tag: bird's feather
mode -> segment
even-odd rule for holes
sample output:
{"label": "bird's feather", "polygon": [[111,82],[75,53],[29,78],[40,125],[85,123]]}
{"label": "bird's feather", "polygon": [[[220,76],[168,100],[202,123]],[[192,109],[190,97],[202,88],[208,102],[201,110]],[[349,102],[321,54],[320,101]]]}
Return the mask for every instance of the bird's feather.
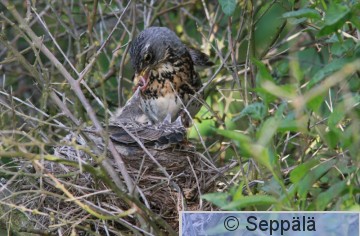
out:
{"label": "bird's feather", "polygon": [[142,118],[147,116],[142,109],[141,103],[143,102],[138,88],[122,109],[112,118],[108,127],[110,138],[114,141],[127,144],[134,144],[138,141],[131,136],[133,136],[144,144],[174,144],[182,142],[186,137],[186,130],[179,117],[178,119],[171,123],[171,116],[167,115],[163,121],[154,124],[147,119]]}

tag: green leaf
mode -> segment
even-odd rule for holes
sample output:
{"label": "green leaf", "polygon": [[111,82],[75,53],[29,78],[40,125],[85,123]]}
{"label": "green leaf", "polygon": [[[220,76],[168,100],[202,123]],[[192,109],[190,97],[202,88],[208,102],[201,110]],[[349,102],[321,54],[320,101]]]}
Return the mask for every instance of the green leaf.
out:
{"label": "green leaf", "polygon": [[275,166],[273,162],[274,158],[273,152],[271,152],[270,148],[265,147],[259,144],[254,144],[248,146],[249,149],[247,150],[259,164],[267,168],[271,173],[275,175],[276,173],[274,169]]}
{"label": "green leaf", "polygon": [[278,180],[274,178],[269,179],[271,180],[265,182],[264,184],[265,185],[261,187],[261,190],[273,196],[280,198],[282,193],[283,193],[281,185],[280,185]]}
{"label": "green leaf", "polygon": [[343,106],[338,106],[340,107],[336,107],[330,115],[327,122],[330,129],[332,129],[336,128],[337,124],[345,117],[346,113],[345,114],[346,108]]}
{"label": "green leaf", "polygon": [[238,186],[236,190],[232,195],[234,201],[238,200],[243,197],[243,188],[245,185],[245,178]]}
{"label": "green leaf", "polygon": [[338,29],[342,27],[345,22],[350,19],[351,15],[351,11],[350,10],[346,5],[338,4],[332,4],[327,11],[325,17],[325,24],[320,30],[318,34],[319,37],[327,35],[337,31]]}
{"label": "green leaf", "polygon": [[221,208],[224,210],[238,210],[236,209],[252,206],[267,205],[271,205],[277,203],[278,203],[278,199],[275,198],[271,196],[261,195],[257,195],[253,196],[245,196],[240,199],[236,201],[234,201],[227,205]]}
{"label": "green leaf", "polygon": [[229,194],[225,193],[209,193],[201,196],[201,197],[209,202],[210,202],[220,207],[223,207],[228,205],[229,204],[229,200],[228,199],[232,197]]}
{"label": "green leaf", "polygon": [[311,168],[319,164],[319,158],[314,158],[298,166],[293,170],[292,170],[290,174],[290,178],[291,182],[295,184],[299,182],[309,171]]}
{"label": "green leaf", "polygon": [[316,10],[307,8],[303,8],[305,9],[299,9],[301,10],[287,12],[282,15],[283,18],[300,18],[304,17],[314,19],[319,19],[321,18],[320,14]]}
{"label": "green leaf", "polygon": [[250,143],[251,141],[251,140],[248,136],[243,134],[239,132],[229,130],[215,129],[216,132],[221,135],[230,139],[238,141],[242,143]]}
{"label": "green leaf", "polygon": [[279,119],[283,117],[285,110],[286,112],[287,106],[287,102],[283,102],[279,105],[281,106],[278,106],[274,115],[274,117]]}
{"label": "green leaf", "polygon": [[287,118],[282,120],[278,128],[278,132],[289,132],[287,131],[296,132],[305,132],[307,127],[307,121],[308,121],[306,117],[302,117],[297,119],[293,118],[288,118],[287,116]]}
{"label": "green leaf", "polygon": [[245,116],[249,116],[254,119],[258,120],[262,120],[265,116],[267,112],[267,110],[264,104],[259,102],[254,102],[256,103],[253,103],[244,108],[238,116],[233,119],[233,121],[236,121]]}
{"label": "green leaf", "polygon": [[281,98],[287,98],[292,99],[294,98],[297,91],[297,89],[295,85],[289,84],[281,85],[277,85],[273,82],[269,81],[264,81],[258,85],[262,87],[261,89],[263,90],[256,89],[256,91],[260,91],[263,92],[264,90],[274,96]]}
{"label": "green leaf", "polygon": [[256,87],[258,88],[253,89],[253,91],[257,92],[259,96],[260,96],[265,104],[269,104],[274,101],[275,101],[277,97],[275,96],[270,92],[265,89],[266,88],[260,87]]}
{"label": "green leaf", "polygon": [[257,67],[259,71],[259,78],[261,80],[257,82],[260,82],[264,80],[269,80],[273,82],[274,82],[274,80],[270,73],[266,67],[265,64],[258,60],[254,58],[251,58],[252,63],[257,66]]}
{"label": "green leaf", "polygon": [[324,98],[323,95],[319,95],[315,97],[308,101],[306,105],[307,105],[307,108],[314,111],[317,111],[322,103],[324,102]]}
{"label": "green leaf", "polygon": [[256,76],[256,88],[253,90],[257,91],[260,96],[265,104],[269,104],[276,98],[267,91],[263,91],[262,89],[262,85],[263,85],[265,81],[268,82],[270,81],[275,84],[275,81],[271,74],[265,65],[265,64],[258,60],[254,58],[251,58],[252,63],[257,66],[258,72]]}
{"label": "green leaf", "polygon": [[326,132],[324,136],[325,140],[329,147],[333,148],[333,149],[337,148],[337,146],[339,142],[341,135],[342,137],[341,132],[335,129],[331,129],[330,131]]}
{"label": "green leaf", "polygon": [[355,44],[355,42],[351,39],[347,39],[342,42],[338,42],[334,43],[333,44],[331,47],[331,53],[335,55],[340,57],[344,55],[345,54],[353,53],[352,48],[354,48]]}
{"label": "green leaf", "polygon": [[341,59],[334,59],[331,63],[327,65],[323,68],[318,71],[309,82],[307,86],[308,89],[312,87],[320,82],[326,77],[344,67],[344,65],[348,63],[353,60],[347,58],[343,58]]}
{"label": "green leaf", "polygon": [[326,191],[319,194],[316,199],[315,203],[316,209],[321,211],[324,210],[325,210],[326,206],[335,198],[341,194],[347,187],[346,182],[348,180],[343,180],[345,181],[338,182],[333,185]]}
{"label": "green leaf", "polygon": [[281,120],[273,117],[270,117],[263,123],[261,127],[257,133],[258,139],[258,143],[264,146],[266,146],[271,142],[272,138],[275,134],[279,125],[280,121]]}
{"label": "green leaf", "polygon": [[350,20],[352,24],[354,24],[357,29],[360,29],[360,21],[359,17],[360,13],[360,3],[358,3],[353,5],[351,10],[352,16]]}
{"label": "green leaf", "polygon": [[274,170],[273,165],[271,161],[272,157],[272,153],[270,152],[269,148],[263,146],[259,144],[253,143],[251,139],[247,136],[241,133],[235,131],[227,130],[215,129],[217,133],[228,138],[233,140],[238,141],[239,145],[244,153],[246,153],[246,155],[252,156],[258,163],[264,166],[274,174]]}
{"label": "green leaf", "polygon": [[298,184],[298,192],[300,196],[301,199],[305,199],[307,193],[315,182],[322,176],[331,168],[334,166],[337,161],[336,159],[332,159],[334,160],[326,161],[324,162],[315,167],[311,170],[307,172],[305,176]]}
{"label": "green leaf", "polygon": [[308,19],[305,17],[301,18],[290,18],[287,20],[290,25],[297,25],[301,23],[306,22]]}
{"label": "green leaf", "polygon": [[219,2],[221,6],[223,11],[226,15],[230,16],[234,13],[236,6],[236,0],[219,0]]}

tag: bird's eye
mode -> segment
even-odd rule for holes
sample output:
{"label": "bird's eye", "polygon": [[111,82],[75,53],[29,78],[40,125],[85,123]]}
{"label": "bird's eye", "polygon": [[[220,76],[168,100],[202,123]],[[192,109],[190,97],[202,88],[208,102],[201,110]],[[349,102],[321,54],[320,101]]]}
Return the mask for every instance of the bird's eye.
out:
{"label": "bird's eye", "polygon": [[145,62],[149,62],[150,61],[152,57],[151,54],[147,53],[144,55],[144,60]]}

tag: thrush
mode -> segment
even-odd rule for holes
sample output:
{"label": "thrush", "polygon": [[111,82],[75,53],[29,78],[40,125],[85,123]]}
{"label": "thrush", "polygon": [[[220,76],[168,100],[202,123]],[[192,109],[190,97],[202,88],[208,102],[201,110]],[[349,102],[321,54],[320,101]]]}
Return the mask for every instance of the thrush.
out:
{"label": "thrush", "polygon": [[[154,124],[161,122],[169,115],[171,122],[175,121],[179,116],[187,117],[189,115],[193,118],[200,109],[201,105],[198,99],[193,98],[197,92],[201,89],[202,83],[198,73],[195,70],[195,66],[209,66],[213,65],[208,56],[196,49],[189,47],[182,43],[176,34],[166,27],[149,27],[141,32],[131,43],[130,54],[132,65],[135,71],[134,78],[135,90],[140,87],[141,105],[143,110],[149,120]],[[197,97],[201,98],[203,94],[198,94]]]}
{"label": "thrush", "polygon": [[[208,56],[196,49],[187,46],[183,44],[173,31],[164,27],[150,27],[141,32],[134,40],[131,44],[130,53],[132,65],[135,71],[134,80],[134,93],[123,108],[119,109],[116,115],[112,117],[109,125],[109,129],[110,138],[114,141],[125,144],[134,144],[140,141],[146,145],[154,145],[162,149],[168,147],[168,145],[182,143],[186,138],[186,131],[185,127],[189,127],[189,114],[192,118],[199,110],[202,104],[192,97],[202,88],[202,83],[198,73],[195,70],[195,66],[209,66],[213,65]],[[201,98],[203,94],[197,94]]]}

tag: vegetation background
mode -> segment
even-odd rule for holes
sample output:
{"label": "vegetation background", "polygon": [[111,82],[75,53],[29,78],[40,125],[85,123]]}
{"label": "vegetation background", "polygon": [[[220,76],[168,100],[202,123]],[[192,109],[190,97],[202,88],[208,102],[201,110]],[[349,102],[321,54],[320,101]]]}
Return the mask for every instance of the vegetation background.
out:
{"label": "vegetation background", "polygon": [[[128,53],[130,41],[143,29],[151,25],[165,26],[175,31],[184,42],[209,54],[216,66],[199,70],[205,86],[206,103],[197,116],[195,124],[189,131],[189,138],[206,157],[218,166],[223,166],[235,160],[238,164],[226,173],[227,181],[218,183],[216,192],[204,194],[203,198],[223,210],[359,210],[360,126],[360,3],[356,0],[274,0],[270,1],[250,0],[189,1],[173,0],[124,1],[116,0],[65,0],[55,1],[43,0],[0,0],[0,193],[8,188],[9,182],[20,181],[26,174],[18,166],[16,161],[60,161],[52,156],[54,148],[67,133],[89,125],[100,127],[100,121],[106,121],[116,108],[123,105],[132,93],[132,71]],[[37,214],[23,203],[15,206],[6,201],[19,195],[15,191],[5,198],[0,198],[0,205],[25,213]],[[20,231],[20,224],[8,219],[0,227],[12,233]],[[73,229],[77,230],[79,226],[74,224]]]}

